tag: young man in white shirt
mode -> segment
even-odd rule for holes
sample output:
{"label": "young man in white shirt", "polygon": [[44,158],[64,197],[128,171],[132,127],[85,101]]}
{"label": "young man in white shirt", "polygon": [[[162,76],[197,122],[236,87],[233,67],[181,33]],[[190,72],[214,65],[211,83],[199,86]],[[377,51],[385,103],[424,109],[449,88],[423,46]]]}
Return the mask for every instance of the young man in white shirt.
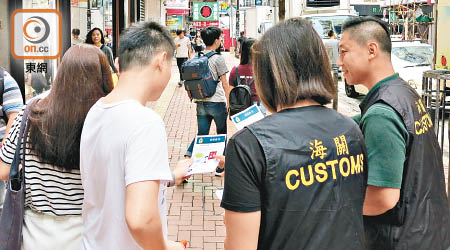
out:
{"label": "young man in white shirt", "polygon": [[185,36],[185,31],[183,30],[177,30],[176,35],[177,33],[177,36],[174,40],[176,48],[176,54],[177,64],[179,71],[180,76],[180,80],[178,84],[181,87],[183,83],[183,80],[181,72],[181,67],[184,62],[188,60],[191,56],[191,49],[190,40],[189,38]]}
{"label": "young man in white shirt", "polygon": [[119,46],[119,63],[121,75],[118,84],[111,93],[97,102],[90,110],[85,121],[81,138],[80,153],[80,167],[84,192],[84,198],[82,210],[84,227],[81,249],[136,249],[175,250],[184,249],[182,244],[167,240],[167,230],[165,210],[165,193],[167,183],[181,183],[184,179],[191,162],[184,160],[179,162],[172,172],[169,167],[166,132],[162,118],[150,109],[145,107],[146,102],[158,100],[171,77],[171,62],[175,46],[166,28],[154,22],[136,24],[129,28],[122,34]]}

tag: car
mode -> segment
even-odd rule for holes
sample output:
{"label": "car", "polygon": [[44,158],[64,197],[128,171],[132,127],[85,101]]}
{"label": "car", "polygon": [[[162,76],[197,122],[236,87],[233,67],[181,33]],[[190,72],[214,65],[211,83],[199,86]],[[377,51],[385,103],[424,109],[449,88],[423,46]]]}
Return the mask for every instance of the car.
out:
{"label": "car", "polygon": [[311,22],[311,24],[315,30],[322,39],[327,39],[328,37],[327,35],[330,30],[334,31],[338,38],[340,38],[343,23],[358,16],[354,14],[342,13],[321,13],[319,14],[312,14],[299,16]]}
{"label": "car", "polygon": [[[391,59],[395,72],[399,73],[400,77],[403,79],[421,95],[422,93],[422,84],[423,72],[430,70],[433,60],[433,48],[430,44],[421,43],[418,41],[411,42],[399,41],[400,42],[393,41],[392,46]],[[367,88],[361,85],[348,85],[344,80],[346,95],[350,97],[356,97],[362,94],[367,94],[368,92]]]}

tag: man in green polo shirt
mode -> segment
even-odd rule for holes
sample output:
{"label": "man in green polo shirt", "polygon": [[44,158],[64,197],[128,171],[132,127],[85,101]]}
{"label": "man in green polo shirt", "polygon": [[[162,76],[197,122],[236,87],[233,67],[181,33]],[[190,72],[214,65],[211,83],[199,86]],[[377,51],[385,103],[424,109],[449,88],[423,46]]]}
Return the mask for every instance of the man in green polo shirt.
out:
{"label": "man in green polo shirt", "polygon": [[[376,168],[368,168],[368,185],[378,187],[389,188],[386,193],[392,194],[393,198],[380,203],[379,201],[370,199],[366,201],[365,214],[375,214],[386,211],[391,208],[397,203],[400,189],[402,183],[403,167],[406,155],[406,145],[408,144],[409,136],[401,117],[396,112],[392,107],[384,103],[376,103],[369,107],[363,118],[360,114],[352,118],[360,125],[362,131],[364,132],[365,142],[368,151],[369,165],[381,166]],[[367,96],[371,95],[383,84],[399,77],[398,72],[376,83],[369,92]]]}
{"label": "man in green polo shirt", "polygon": [[342,67],[343,74],[349,84],[362,84],[370,90],[360,105],[361,115],[354,117],[363,132],[368,155],[368,184],[363,209],[366,244],[366,249],[447,249],[450,245],[450,213],[445,191],[445,183],[443,170],[442,155],[433,131],[431,118],[417,93],[395,73],[391,61],[391,44],[389,30],[384,22],[370,17],[359,17],[344,23],[339,48],[340,54],[336,64]]}

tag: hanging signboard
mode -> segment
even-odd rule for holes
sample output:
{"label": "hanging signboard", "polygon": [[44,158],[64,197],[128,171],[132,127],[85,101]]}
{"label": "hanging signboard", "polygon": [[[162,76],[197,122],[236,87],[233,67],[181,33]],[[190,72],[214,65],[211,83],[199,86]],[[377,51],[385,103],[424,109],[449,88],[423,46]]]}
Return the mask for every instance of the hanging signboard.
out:
{"label": "hanging signboard", "polygon": [[189,0],[166,0],[166,9],[189,9]]}
{"label": "hanging signboard", "polygon": [[218,22],[219,20],[219,6],[218,2],[193,2],[193,21],[214,21]]}
{"label": "hanging signboard", "polygon": [[193,21],[192,24],[193,27],[200,28],[204,28],[213,26],[215,27],[219,27],[219,22],[217,21]]}
{"label": "hanging signboard", "polygon": [[436,34],[437,38],[437,42],[435,55],[436,63],[436,68],[443,69],[450,69],[449,60],[450,62],[450,36],[448,32],[445,32],[450,25],[450,0],[442,0],[438,2],[438,8],[437,6],[438,11],[437,24],[437,30]]}

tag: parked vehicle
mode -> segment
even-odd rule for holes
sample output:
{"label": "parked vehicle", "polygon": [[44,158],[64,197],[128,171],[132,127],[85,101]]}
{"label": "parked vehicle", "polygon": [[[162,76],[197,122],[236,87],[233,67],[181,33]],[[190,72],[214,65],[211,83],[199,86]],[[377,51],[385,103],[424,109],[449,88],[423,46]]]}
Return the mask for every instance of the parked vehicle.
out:
{"label": "parked vehicle", "polygon": [[316,14],[306,15],[300,16],[310,21],[311,21],[312,26],[322,39],[328,39],[327,33],[332,29],[336,35],[337,33],[338,39],[341,34],[341,30],[343,23],[349,19],[353,18],[358,16],[353,14],[341,13],[322,13],[320,14]]}

